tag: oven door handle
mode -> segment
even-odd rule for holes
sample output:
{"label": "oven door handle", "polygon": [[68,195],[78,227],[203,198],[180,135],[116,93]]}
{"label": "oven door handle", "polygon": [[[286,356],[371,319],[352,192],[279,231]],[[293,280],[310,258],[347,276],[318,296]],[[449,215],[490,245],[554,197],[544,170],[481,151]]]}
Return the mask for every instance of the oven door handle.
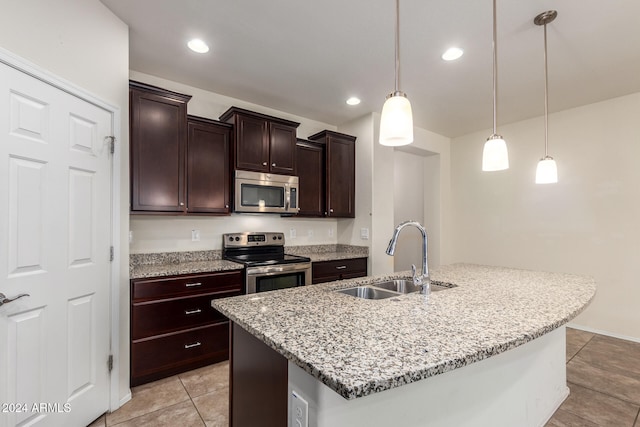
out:
{"label": "oven door handle", "polygon": [[246,273],[248,275],[256,275],[287,272],[304,271],[310,269],[311,265],[310,263],[296,263],[294,264],[285,264],[269,266],[249,267],[247,268]]}

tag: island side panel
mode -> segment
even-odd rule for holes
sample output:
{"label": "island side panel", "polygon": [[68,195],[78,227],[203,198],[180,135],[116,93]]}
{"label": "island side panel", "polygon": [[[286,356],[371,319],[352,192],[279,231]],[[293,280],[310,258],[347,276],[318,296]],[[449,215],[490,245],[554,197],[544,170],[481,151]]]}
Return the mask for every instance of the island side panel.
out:
{"label": "island side panel", "polygon": [[351,400],[345,399],[294,364],[289,362],[289,394],[294,391],[309,403],[309,427],[387,427],[391,426],[414,427],[476,427],[480,426],[503,427],[543,427],[570,392],[566,383],[566,330],[563,326],[551,332],[516,348],[489,358],[449,372],[399,387]]}
{"label": "island side panel", "polygon": [[231,427],[259,426],[264,427],[281,427],[287,425],[287,406],[288,364],[285,358],[233,322],[231,326],[230,373],[230,423]]}

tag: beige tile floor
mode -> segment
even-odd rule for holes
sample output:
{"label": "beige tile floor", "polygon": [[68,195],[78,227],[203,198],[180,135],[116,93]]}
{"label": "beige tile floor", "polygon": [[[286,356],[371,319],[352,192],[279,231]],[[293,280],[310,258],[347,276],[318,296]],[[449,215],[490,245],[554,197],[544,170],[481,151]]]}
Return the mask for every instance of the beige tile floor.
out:
{"label": "beige tile floor", "polygon": [[115,412],[104,415],[91,424],[90,427],[103,427],[107,426],[128,427],[132,426],[139,427],[149,426],[160,427],[166,426],[195,427],[228,427],[228,393],[229,373],[228,362],[223,362],[132,388],[132,399]]}
{"label": "beige tile floor", "polygon": [[[640,344],[568,328],[567,333],[567,379],[571,393],[545,427],[640,427]],[[89,427],[170,426],[189,427],[193,426],[228,427],[228,362],[223,362],[133,388],[133,399],[115,412],[101,417]]]}

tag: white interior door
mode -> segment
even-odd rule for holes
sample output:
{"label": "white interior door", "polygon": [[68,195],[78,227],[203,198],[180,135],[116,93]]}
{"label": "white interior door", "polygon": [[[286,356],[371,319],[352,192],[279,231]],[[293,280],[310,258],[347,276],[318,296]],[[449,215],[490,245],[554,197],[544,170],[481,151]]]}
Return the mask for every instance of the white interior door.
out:
{"label": "white interior door", "polygon": [[23,293],[31,295],[0,306],[0,405],[0,427],[31,425],[54,426],[85,426],[109,408],[109,374],[107,366],[110,337],[110,321],[111,163],[108,138],[112,133],[112,113],[4,64],[0,63],[0,236],[0,292],[10,298]]}

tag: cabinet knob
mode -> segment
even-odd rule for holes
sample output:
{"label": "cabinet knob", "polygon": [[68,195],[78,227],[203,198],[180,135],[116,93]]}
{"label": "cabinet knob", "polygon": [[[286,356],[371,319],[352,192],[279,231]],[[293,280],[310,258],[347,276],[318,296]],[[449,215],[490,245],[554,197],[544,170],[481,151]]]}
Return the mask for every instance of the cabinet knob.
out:
{"label": "cabinet knob", "polygon": [[270,166],[275,167],[276,165],[276,163],[272,163],[272,165]]}
{"label": "cabinet knob", "polygon": [[184,206],[184,203],[182,202],[179,203],[180,206]]}
{"label": "cabinet knob", "polygon": [[267,162],[263,162],[262,164],[263,166],[267,166]]}
{"label": "cabinet knob", "polygon": [[225,204],[225,208],[229,208],[229,207],[228,203],[226,206]]}
{"label": "cabinet knob", "polygon": [[329,212],[332,213],[335,211],[332,209],[330,209]]}

